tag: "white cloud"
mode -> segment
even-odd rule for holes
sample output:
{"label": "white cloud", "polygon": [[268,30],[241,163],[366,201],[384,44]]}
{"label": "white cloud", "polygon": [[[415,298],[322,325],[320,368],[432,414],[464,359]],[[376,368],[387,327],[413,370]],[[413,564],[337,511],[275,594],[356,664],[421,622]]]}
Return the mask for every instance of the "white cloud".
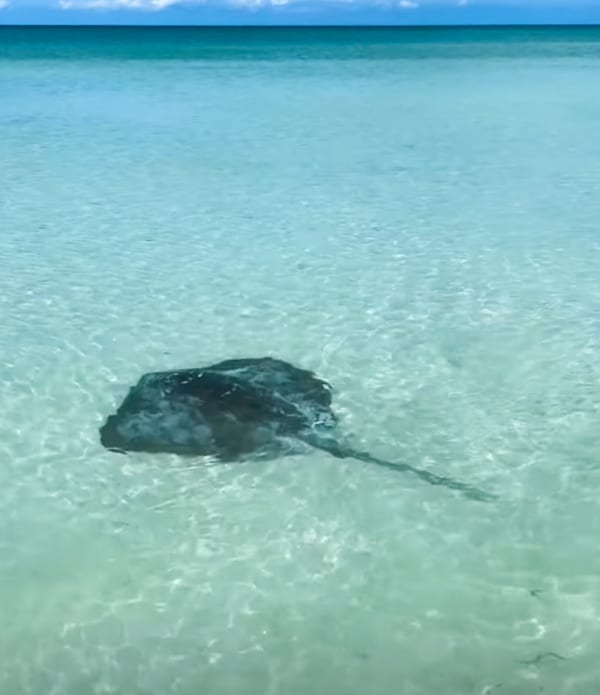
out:
{"label": "white cloud", "polygon": [[290,0],[230,0],[230,4],[237,6],[246,7],[266,7],[274,5],[284,5],[288,4]]}
{"label": "white cloud", "polygon": [[229,4],[239,7],[258,8],[274,6],[281,6],[286,5],[295,0],[230,0]]}
{"label": "white cloud", "polygon": [[[192,4],[196,5],[207,4],[212,0],[57,0],[58,6],[63,9],[124,9],[159,10],[175,4]],[[220,4],[226,6],[253,8],[284,6],[299,1],[297,0],[223,0],[223,2],[211,4]],[[1,4],[9,0],[0,0]],[[337,0],[341,3],[346,0]]]}
{"label": "white cloud", "polygon": [[[53,0],[59,7],[65,10],[74,9],[124,9],[159,10],[172,5],[201,5],[205,4],[215,6],[253,9],[288,6],[297,4],[304,5],[306,0]],[[419,0],[329,0],[329,4],[346,5],[361,5],[366,7],[370,5],[391,7],[395,5],[403,9],[413,9],[419,7]],[[320,0],[315,0],[314,5],[318,6]],[[1,3],[9,0],[0,0]]]}
{"label": "white cloud", "polygon": [[[78,9],[103,9],[160,10],[173,5],[209,5],[214,6],[254,9],[297,5],[304,6],[307,0],[49,0],[63,10]],[[418,9],[425,0],[328,0],[328,5],[358,5],[364,7],[375,6],[391,8],[395,7],[405,10]],[[449,0],[459,5],[467,4],[468,0]],[[0,0],[0,6],[7,3],[12,0]],[[319,0],[314,0],[314,5],[319,6]]]}
{"label": "white cloud", "polygon": [[[154,9],[159,10],[177,3],[181,0],[59,0],[58,3],[62,9],[124,9]],[[200,4],[199,0],[196,0],[196,4]]]}
{"label": "white cloud", "polygon": [[140,9],[146,8],[155,9],[161,9],[170,5],[174,4],[180,0],[90,0],[87,4],[92,7],[108,7]]}

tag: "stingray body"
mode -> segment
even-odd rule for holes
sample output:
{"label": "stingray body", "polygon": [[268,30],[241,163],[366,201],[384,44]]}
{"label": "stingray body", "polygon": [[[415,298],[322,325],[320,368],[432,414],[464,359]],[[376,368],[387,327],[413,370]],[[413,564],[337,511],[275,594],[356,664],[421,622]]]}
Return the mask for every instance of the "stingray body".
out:
{"label": "stingray body", "polygon": [[410,472],[429,483],[456,489],[473,498],[483,500],[491,497],[468,485],[401,463],[392,463],[353,449],[337,436],[337,418],[332,408],[332,387],[312,373],[273,357],[228,360],[207,367],[145,374],[129,392],[114,415],[109,416],[100,430],[100,439],[104,447],[119,451],[158,452],[197,456],[208,455],[224,461],[237,461],[261,455],[277,455],[289,450],[289,441],[300,441],[340,458],[352,458],[397,470]]}

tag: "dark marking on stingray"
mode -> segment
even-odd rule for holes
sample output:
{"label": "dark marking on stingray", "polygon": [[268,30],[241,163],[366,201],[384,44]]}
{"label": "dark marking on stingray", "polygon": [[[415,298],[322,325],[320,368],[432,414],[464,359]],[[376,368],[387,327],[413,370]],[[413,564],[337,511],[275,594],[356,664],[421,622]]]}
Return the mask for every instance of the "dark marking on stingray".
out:
{"label": "dark marking on stingray", "polygon": [[230,359],[208,367],[145,374],[129,392],[115,414],[109,416],[100,430],[100,441],[109,450],[172,453],[183,455],[209,455],[224,461],[236,461],[259,455],[282,455],[290,450],[290,441],[299,441],[339,458],[351,458],[379,465],[392,470],[408,472],[433,485],[442,485],[481,501],[490,501],[494,497],[469,485],[416,468],[405,463],[393,463],[354,449],[337,436],[337,418],[332,408],[331,386],[313,373],[277,359],[268,358]]}

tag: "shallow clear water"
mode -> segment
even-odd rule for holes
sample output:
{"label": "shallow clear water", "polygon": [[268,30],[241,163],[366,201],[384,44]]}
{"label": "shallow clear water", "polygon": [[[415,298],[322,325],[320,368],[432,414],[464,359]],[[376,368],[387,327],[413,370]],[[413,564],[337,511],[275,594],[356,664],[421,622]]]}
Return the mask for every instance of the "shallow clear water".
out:
{"label": "shallow clear water", "polygon": [[[230,32],[15,30],[0,30],[0,602],[4,615],[0,641],[0,692],[14,695],[112,693],[133,695],[334,694],[597,693],[600,686],[600,460],[600,138],[600,31]],[[268,353],[315,370],[333,384],[344,431],[372,453],[456,477],[500,496],[494,504],[477,503],[409,476],[316,453],[237,466],[143,454],[119,457],[100,448],[97,429],[143,372]]]}

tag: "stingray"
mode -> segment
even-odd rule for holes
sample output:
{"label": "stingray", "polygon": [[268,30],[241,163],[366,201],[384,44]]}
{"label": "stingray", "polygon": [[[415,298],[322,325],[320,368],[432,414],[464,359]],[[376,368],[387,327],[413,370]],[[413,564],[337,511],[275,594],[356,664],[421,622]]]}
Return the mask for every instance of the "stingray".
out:
{"label": "stingray", "polygon": [[271,357],[228,360],[202,368],[147,373],[131,388],[116,412],[108,417],[100,429],[100,441],[105,448],[122,453],[133,452],[168,453],[184,456],[210,456],[225,462],[241,461],[262,456],[278,456],[290,451],[290,442],[299,442],[338,458],[353,459],[412,474],[429,484],[445,486],[478,500],[489,501],[492,496],[469,485],[401,462],[390,462],[354,448],[338,434],[338,419],[332,408],[332,386],[312,372]]}

